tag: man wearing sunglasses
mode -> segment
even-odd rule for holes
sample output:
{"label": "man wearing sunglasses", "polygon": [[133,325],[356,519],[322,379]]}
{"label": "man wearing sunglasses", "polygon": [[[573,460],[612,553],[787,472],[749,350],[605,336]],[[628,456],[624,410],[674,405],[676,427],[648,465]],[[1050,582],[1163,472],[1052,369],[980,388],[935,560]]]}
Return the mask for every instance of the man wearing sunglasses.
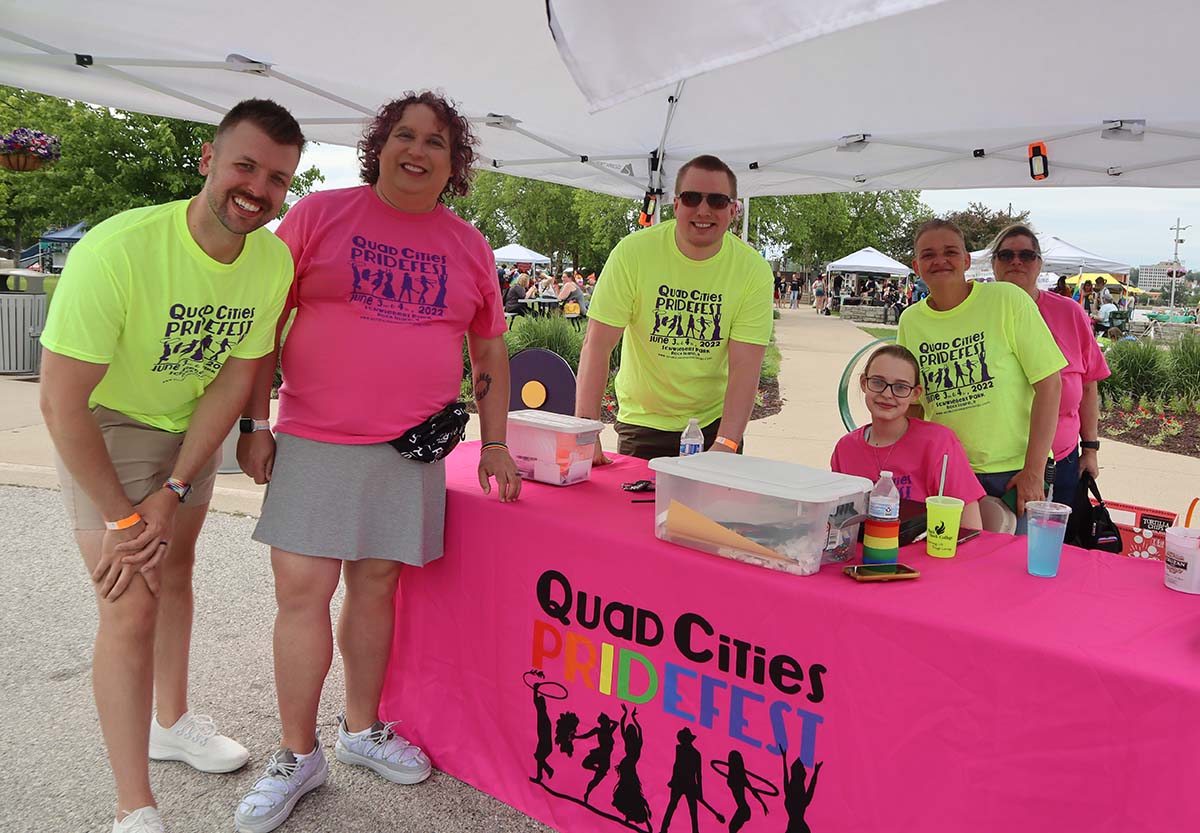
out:
{"label": "man wearing sunglasses", "polygon": [[[774,276],[768,263],[754,250],[726,232],[736,213],[737,182],[733,171],[717,157],[705,155],[685,163],[676,177],[675,219],[636,232],[621,241],[607,260],[588,311],[589,322],[581,357],[575,411],[578,417],[598,418],[612,350],[621,341],[621,366],[616,378],[618,451],[646,459],[679,454],[680,435],[692,417],[700,422],[708,450],[740,453],[744,431],[753,407],[764,353],[771,336]],[[609,463],[597,439],[594,463]]]}

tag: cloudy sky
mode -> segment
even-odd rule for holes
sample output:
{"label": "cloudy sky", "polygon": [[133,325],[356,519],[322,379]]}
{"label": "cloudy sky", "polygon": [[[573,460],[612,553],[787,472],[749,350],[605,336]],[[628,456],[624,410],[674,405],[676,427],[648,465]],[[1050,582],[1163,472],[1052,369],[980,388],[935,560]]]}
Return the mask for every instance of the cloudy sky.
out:
{"label": "cloudy sky", "polygon": [[[1092,188],[1022,188],[1006,189],[923,191],[921,199],[937,213],[964,208],[971,202],[981,202],[994,209],[1006,209],[1011,202],[1014,213],[1029,209],[1031,219],[1038,234],[1053,235],[1102,256],[1136,265],[1156,263],[1172,256],[1173,227],[1178,217],[1194,227],[1180,234],[1186,242],[1179,247],[1180,261],[1194,269],[1200,268],[1200,189]],[[317,164],[327,178],[323,188],[347,187],[358,183],[356,158],[353,149],[329,145],[313,145],[306,152],[303,165]]]}

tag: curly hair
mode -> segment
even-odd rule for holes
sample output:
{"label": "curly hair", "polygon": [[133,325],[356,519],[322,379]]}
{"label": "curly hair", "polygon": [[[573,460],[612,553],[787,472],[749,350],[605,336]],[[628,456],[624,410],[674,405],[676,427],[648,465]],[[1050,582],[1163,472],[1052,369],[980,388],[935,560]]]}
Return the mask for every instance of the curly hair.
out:
{"label": "curly hair", "polygon": [[469,190],[478,139],[466,118],[459,113],[452,101],[427,89],[419,93],[407,90],[403,97],[384,104],[364,132],[357,146],[360,160],[360,177],[365,184],[375,185],[379,178],[379,154],[407,107],[414,104],[423,104],[432,110],[440,123],[449,131],[451,158],[451,175],[438,200],[443,201],[448,195],[466,196]]}

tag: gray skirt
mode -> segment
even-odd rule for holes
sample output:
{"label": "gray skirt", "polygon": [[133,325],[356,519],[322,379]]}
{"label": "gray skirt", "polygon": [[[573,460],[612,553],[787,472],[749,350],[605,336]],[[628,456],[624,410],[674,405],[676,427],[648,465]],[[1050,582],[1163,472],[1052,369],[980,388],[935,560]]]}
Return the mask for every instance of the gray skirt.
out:
{"label": "gray skirt", "polygon": [[386,443],[363,445],[337,444],[315,441],[287,434],[278,434],[274,466],[259,521],[252,536],[255,541],[294,553],[342,560],[381,559],[421,566],[442,556],[446,492],[444,461],[425,463],[410,461]]}

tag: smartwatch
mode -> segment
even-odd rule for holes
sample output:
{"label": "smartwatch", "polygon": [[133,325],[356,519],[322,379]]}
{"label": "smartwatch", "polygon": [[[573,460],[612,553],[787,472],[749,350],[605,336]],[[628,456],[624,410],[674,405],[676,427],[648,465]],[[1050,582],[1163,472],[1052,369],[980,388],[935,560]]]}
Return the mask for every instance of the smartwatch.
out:
{"label": "smartwatch", "polygon": [[1087,450],[1099,450],[1100,446],[1100,442],[1098,440],[1090,441],[1083,440],[1080,444],[1081,448]]}
{"label": "smartwatch", "polygon": [[239,427],[240,433],[245,434],[253,433],[257,431],[266,430],[270,429],[270,420],[262,419],[243,418],[239,419]]}
{"label": "smartwatch", "polygon": [[191,485],[180,480],[178,478],[170,477],[163,483],[162,488],[167,489],[175,493],[181,503],[186,500],[192,489]]}

